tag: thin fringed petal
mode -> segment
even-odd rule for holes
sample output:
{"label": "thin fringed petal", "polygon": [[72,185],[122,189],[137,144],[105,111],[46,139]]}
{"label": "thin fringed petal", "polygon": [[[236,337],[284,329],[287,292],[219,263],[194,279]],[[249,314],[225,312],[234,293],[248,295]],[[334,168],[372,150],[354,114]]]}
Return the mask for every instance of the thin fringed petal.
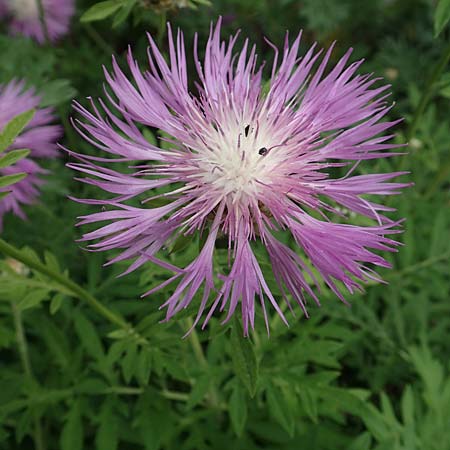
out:
{"label": "thin fringed petal", "polygon": [[[158,265],[174,273],[167,280],[149,290],[146,296],[162,289],[172,289],[164,305],[167,321],[192,304],[198,304],[194,327],[205,314],[203,328],[214,314],[224,313],[224,324],[235,314],[241,314],[245,336],[254,328],[257,308],[261,308],[267,329],[271,308],[287,323],[281,302],[293,313],[296,303],[306,316],[309,298],[319,305],[319,276],[343,302],[345,291],[353,292],[368,281],[382,281],[373,268],[390,266],[380,253],[395,251],[398,243],[390,236],[399,232],[401,221],[387,217],[394,209],[367,199],[372,195],[380,196],[397,194],[410,184],[394,178],[405,176],[407,172],[361,175],[357,173],[362,161],[399,155],[402,145],[391,143],[394,134],[390,131],[400,120],[386,119],[392,108],[388,103],[389,88],[371,75],[358,74],[363,61],[351,62],[352,50],[348,50],[337,62],[333,63],[333,45],[323,52],[314,45],[303,55],[299,55],[301,32],[290,45],[288,34],[281,52],[270,41],[266,41],[275,53],[268,87],[263,81],[264,62],[259,63],[256,48],[247,38],[237,51],[238,32],[225,41],[221,37],[221,19],[211,29],[204,53],[198,49],[198,36],[194,37],[194,64],[198,79],[189,81],[183,33],[168,29],[168,59],[164,57],[153,38],[149,35],[148,64],[138,63],[129,48],[126,71],[113,59],[112,72],[106,72],[105,100],[91,101],[88,109],[75,102],[78,119],[73,122],[81,136],[102,152],[101,156],[88,156],[67,150],[77,161],[68,166],[86,176],[81,180],[102,189],[108,197],[77,200],[105,210],[81,217],[80,224],[99,223],[97,229],[83,235],[91,250],[122,250],[107,264],[132,259],[125,274],[147,263]],[[197,233],[204,243],[197,257],[180,269],[166,261],[164,249],[181,235],[194,238]],[[266,274],[256,256],[256,246],[266,248],[281,301],[274,295],[275,285],[266,281]],[[217,241],[228,243],[228,265],[221,273],[214,267]],[[164,145],[149,144],[141,131],[145,127],[160,128]],[[374,220],[372,226],[351,225],[355,212]],[[278,231],[290,234],[290,246],[276,238]],[[124,161],[130,162],[127,170],[106,167]],[[148,208],[157,199],[163,200],[164,207]],[[337,179],[331,175],[340,170],[347,174]],[[334,214],[344,223],[332,223]]]}

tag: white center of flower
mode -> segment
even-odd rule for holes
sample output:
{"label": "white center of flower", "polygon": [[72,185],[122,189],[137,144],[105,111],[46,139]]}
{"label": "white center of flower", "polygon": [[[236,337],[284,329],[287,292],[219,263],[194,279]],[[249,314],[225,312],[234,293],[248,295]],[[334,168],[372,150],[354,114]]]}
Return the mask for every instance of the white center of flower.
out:
{"label": "white center of flower", "polygon": [[242,197],[249,196],[254,197],[263,184],[270,182],[271,174],[276,158],[270,153],[273,145],[271,136],[263,130],[244,122],[244,124],[221,131],[215,129],[211,132],[209,142],[213,141],[210,145],[208,151],[201,152],[198,163],[203,173],[203,181],[222,191],[226,195],[232,197],[234,201],[239,201]]}
{"label": "white center of flower", "polygon": [[39,10],[37,0],[7,0],[8,5],[13,15],[19,19],[39,18]]}

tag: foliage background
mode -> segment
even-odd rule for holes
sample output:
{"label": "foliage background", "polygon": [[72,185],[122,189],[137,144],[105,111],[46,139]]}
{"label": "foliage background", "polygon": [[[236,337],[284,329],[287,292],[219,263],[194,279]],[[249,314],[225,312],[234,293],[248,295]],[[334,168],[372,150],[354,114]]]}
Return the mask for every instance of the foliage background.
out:
{"label": "foliage background", "polygon": [[[171,288],[140,301],[140,294],[167,274],[152,266],[122,278],[115,278],[122,267],[101,267],[109,255],[84,252],[75,241],[81,234],[74,226],[77,217],[90,209],[67,199],[69,194],[81,197],[96,195],[91,187],[72,181],[73,174],[64,165],[66,156],[47,163],[50,170],[40,203],[27,209],[28,222],[7,216],[2,238],[22,250],[18,255],[37,271],[4,258],[0,262],[0,449],[97,450],[173,449],[442,450],[450,449],[450,382],[448,362],[450,347],[449,261],[450,77],[448,70],[449,30],[445,28],[436,38],[434,27],[442,28],[450,9],[450,2],[425,0],[213,0],[211,7],[195,1],[196,9],[163,10],[157,0],[145,2],[113,0],[90,11],[91,17],[105,20],[81,22],[79,17],[95,3],[91,0],[79,0],[70,35],[56,46],[39,46],[30,40],[9,37],[0,27],[0,83],[19,77],[40,88],[46,104],[55,106],[66,131],[62,144],[79,151],[94,152],[70,129],[71,99],[101,95],[103,79],[102,64],[110,68],[112,52],[123,62],[128,43],[132,44],[136,58],[145,64],[146,30],[165,46],[165,19],[184,29],[189,47],[196,31],[204,43],[212,20],[224,16],[223,36],[239,28],[257,44],[262,58],[272,58],[264,36],[281,46],[286,31],[305,30],[303,49],[316,40],[324,47],[337,40],[335,60],[352,45],[355,58],[365,57],[363,68],[386,78],[391,84],[396,105],[391,116],[406,118],[397,128],[398,142],[410,141],[408,156],[364,165],[363,171],[409,170],[416,186],[387,201],[407,219],[401,252],[391,258],[395,269],[382,272],[389,285],[370,285],[365,294],[348,297],[353,307],[347,308],[329,293],[322,294],[322,309],[311,308],[312,319],[290,318],[291,327],[286,329],[274,315],[270,340],[261,322],[250,340],[242,340],[237,321],[221,328],[216,318],[208,329],[181,340],[191,321],[192,309],[168,324],[158,324],[163,315],[157,309]],[[198,250],[196,242],[166,257],[186,261]]]}

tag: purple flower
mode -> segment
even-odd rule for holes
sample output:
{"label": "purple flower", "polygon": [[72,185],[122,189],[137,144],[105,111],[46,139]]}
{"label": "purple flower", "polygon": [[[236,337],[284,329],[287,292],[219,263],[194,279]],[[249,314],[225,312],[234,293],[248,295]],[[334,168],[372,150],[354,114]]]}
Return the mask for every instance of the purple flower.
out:
{"label": "purple flower", "polygon": [[[306,313],[307,297],[320,304],[312,287],[320,276],[343,302],[342,290],[361,289],[361,282],[380,279],[372,268],[391,266],[377,251],[393,252],[398,244],[390,235],[399,233],[398,222],[383,215],[392,209],[366,199],[364,195],[392,195],[408,184],[388,181],[406,172],[352,175],[361,161],[397,155],[386,131],[399,121],[382,121],[391,107],[386,104],[388,86],[376,87],[376,79],[356,73],[363,61],[348,63],[351,49],[327,72],[332,47],[323,54],[313,46],[303,57],[298,56],[301,33],[290,46],[287,38],[281,55],[274,45],[275,59],[270,74],[270,85],[263,81],[263,65],[258,65],[255,47],[246,40],[240,53],[234,52],[237,35],[225,42],[220,40],[220,21],[210,34],[203,61],[199,59],[195,37],[194,61],[198,76],[195,90],[189,87],[183,35],[180,30],[174,38],[169,28],[169,64],[164,58],[149,35],[149,68],[142,73],[130,50],[127,61],[133,78],[127,78],[114,59],[112,74],[104,72],[112,94],[106,94],[112,107],[100,99],[100,109],[91,101],[92,113],[76,102],[75,108],[84,120],[76,120],[76,127],[86,140],[108,154],[105,158],[71,153],[81,161],[68,166],[89,176],[82,180],[115,195],[111,200],[79,200],[102,207],[103,211],[81,217],[81,224],[110,222],[82,236],[92,250],[123,249],[110,263],[133,258],[129,272],[149,261],[173,271],[174,275],[145,295],[177,282],[172,294],[162,306],[166,309],[166,321],[194,301],[199,304],[195,325],[205,312],[204,326],[215,311],[226,311],[225,322],[240,308],[245,335],[254,326],[256,303],[260,303],[267,324],[267,305],[271,305],[287,324],[278,298],[272,293],[256,254],[266,253],[276,282],[289,310],[293,301]],[[162,260],[157,254],[180,235],[191,236],[198,234],[203,245],[197,257],[185,267],[176,267]],[[220,273],[214,258],[219,240],[228,242],[228,269]],[[148,142],[141,132],[146,126],[163,130],[165,145],[161,148]],[[110,167],[125,161],[140,162],[127,173]],[[279,240],[280,231],[290,235],[298,248],[294,249]],[[349,224],[356,214],[365,216],[370,226]],[[163,206],[151,207],[151,199],[164,199]],[[331,178],[338,168],[346,168],[343,177]],[[138,196],[142,206],[131,206],[129,202]],[[339,217],[339,223],[331,222],[333,216]]]}
{"label": "purple flower", "polygon": [[[0,17],[3,16],[10,18],[9,29],[14,34],[21,34],[32,38],[41,43],[45,42],[46,36],[42,23],[38,4],[38,0],[0,0]],[[47,30],[49,40],[53,42],[60,38],[68,32],[71,18],[74,13],[74,0],[41,0],[44,12],[43,16]]]}
{"label": "purple flower", "polygon": [[14,165],[0,170],[0,175],[6,175],[23,172],[27,173],[27,177],[12,186],[8,186],[5,190],[11,190],[10,194],[0,201],[0,228],[5,213],[11,211],[23,219],[27,218],[21,208],[21,204],[32,204],[39,195],[39,187],[43,182],[38,176],[47,172],[35,161],[35,158],[52,158],[58,155],[56,141],[62,134],[61,128],[56,125],[50,125],[54,118],[51,107],[38,109],[41,99],[32,89],[24,90],[24,82],[13,81],[6,85],[0,85],[0,130],[16,116],[31,109],[37,109],[33,118],[8,150],[27,148],[31,151],[27,158],[20,160]]}

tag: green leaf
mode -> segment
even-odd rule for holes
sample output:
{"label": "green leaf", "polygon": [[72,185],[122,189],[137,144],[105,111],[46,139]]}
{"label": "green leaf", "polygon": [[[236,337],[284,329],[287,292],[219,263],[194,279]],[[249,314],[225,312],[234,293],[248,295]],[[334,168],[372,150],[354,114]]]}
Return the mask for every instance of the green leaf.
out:
{"label": "green leaf", "polygon": [[14,164],[20,160],[26,157],[30,152],[30,150],[26,149],[17,149],[19,150],[14,150],[10,151],[0,158],[0,168],[3,168],[8,167]]}
{"label": "green leaf", "polygon": [[246,397],[245,393],[239,383],[234,383],[232,393],[230,397],[229,404],[229,413],[232,425],[235,432],[238,436],[241,436],[245,428],[247,420],[248,413]]}
{"label": "green leaf", "polygon": [[95,328],[93,324],[79,311],[75,314],[75,319],[74,323],[76,331],[82,343],[89,355],[97,359],[102,359],[104,356],[104,352],[102,344]]}
{"label": "green leaf", "polygon": [[185,249],[192,241],[192,236],[187,236],[182,234],[177,238],[172,246],[169,250],[169,254],[171,254],[179,252]]}
{"label": "green leaf", "polygon": [[414,424],[414,395],[412,389],[409,384],[405,389],[402,396],[401,403],[401,407],[403,422],[407,425]]}
{"label": "green leaf", "polygon": [[192,390],[186,405],[189,409],[195,406],[201,402],[209,388],[210,384],[210,375],[208,374],[200,377],[196,379],[195,384]]}
{"label": "green leaf", "polygon": [[231,330],[231,346],[232,348],[231,355],[236,374],[237,374],[248,390],[251,397],[255,395],[257,386],[258,372],[258,365],[253,345],[249,339],[243,337],[243,330],[238,318],[235,317],[234,324]]}
{"label": "green leaf", "polygon": [[130,336],[130,333],[126,330],[122,329],[118,329],[108,333],[107,337],[111,339],[118,339],[118,340],[126,338]]}
{"label": "green leaf", "polygon": [[68,414],[67,419],[62,431],[61,436],[60,442],[61,450],[83,450],[83,431],[81,419],[80,405],[78,401],[73,405]]}
{"label": "green leaf", "polygon": [[347,450],[368,450],[371,448],[372,440],[370,435],[367,431],[353,441],[352,442],[350,446]]}
{"label": "green leaf", "polygon": [[18,302],[18,307],[21,311],[34,307],[38,305],[43,301],[47,299],[49,294],[49,290],[44,288],[29,290],[27,294]]}
{"label": "green leaf", "polygon": [[[306,413],[313,423],[318,423],[318,400],[316,390],[304,388],[300,390],[300,397],[301,403]],[[317,390],[320,391],[320,388]]]}
{"label": "green leaf", "polygon": [[80,21],[83,22],[88,22],[102,20],[112,15],[119,9],[123,6],[124,3],[119,1],[113,0],[108,0],[95,4],[91,7],[81,16]]}
{"label": "green leaf", "polygon": [[126,4],[123,7],[115,16],[113,22],[113,28],[115,28],[124,22],[127,18],[131,12],[132,8],[134,7],[137,2],[137,0],[128,0]]}
{"label": "green leaf", "polygon": [[44,85],[41,90],[42,99],[40,105],[42,107],[52,106],[56,106],[70,100],[76,96],[77,91],[71,84],[70,80],[64,79],[57,79],[49,82]]}
{"label": "green leaf", "polygon": [[18,174],[13,174],[0,177],[0,188],[6,187],[16,183],[20,181],[26,177],[28,175],[25,173],[16,173]]}
{"label": "green leaf", "polygon": [[6,150],[14,141],[19,134],[26,126],[31,120],[35,114],[35,110],[29,110],[17,116],[8,123],[0,133],[0,152]]}
{"label": "green leaf", "polygon": [[450,0],[440,0],[437,5],[434,17],[434,38],[438,37],[439,35],[450,20]]}
{"label": "green leaf", "polygon": [[291,412],[282,390],[276,388],[271,384],[269,384],[266,389],[266,396],[268,404],[268,409],[273,417],[281,426],[292,438],[293,434],[294,436],[295,426],[294,418]]}
{"label": "green leaf", "polygon": [[59,310],[65,298],[64,294],[60,293],[58,293],[51,299],[50,304],[50,314],[53,315]]}
{"label": "green leaf", "polygon": [[137,352],[137,347],[134,343],[130,343],[126,350],[125,355],[122,361],[122,370],[124,378],[127,384],[131,381],[132,378],[135,373],[136,368]]}
{"label": "green leaf", "polygon": [[116,450],[118,446],[118,421],[113,411],[113,407],[114,403],[110,398],[103,403],[99,418],[100,424],[95,437],[96,447],[97,450]]}
{"label": "green leaf", "polygon": [[147,348],[143,348],[140,352],[138,358],[136,372],[136,376],[139,382],[142,386],[146,386],[148,384],[152,367],[152,355]]}

